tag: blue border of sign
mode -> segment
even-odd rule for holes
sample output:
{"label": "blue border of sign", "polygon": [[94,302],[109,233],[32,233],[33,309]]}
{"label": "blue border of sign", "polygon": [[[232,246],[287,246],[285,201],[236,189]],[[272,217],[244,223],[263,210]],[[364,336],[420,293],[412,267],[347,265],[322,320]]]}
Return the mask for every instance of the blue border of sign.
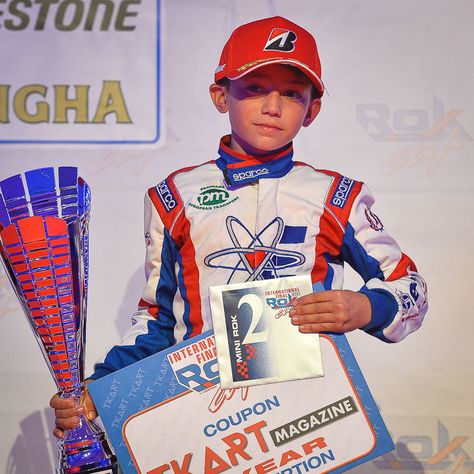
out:
{"label": "blue border of sign", "polygon": [[161,0],[156,0],[157,11],[156,34],[156,47],[157,51],[156,56],[156,105],[156,134],[154,138],[150,140],[70,140],[0,140],[0,145],[15,144],[28,145],[32,144],[37,145],[46,145],[50,144],[57,145],[69,144],[76,145],[112,145],[135,144],[151,144],[156,143],[160,140],[161,136],[160,132],[161,128],[161,116],[160,112],[161,108],[161,96],[160,94],[161,88],[161,20],[162,22]]}

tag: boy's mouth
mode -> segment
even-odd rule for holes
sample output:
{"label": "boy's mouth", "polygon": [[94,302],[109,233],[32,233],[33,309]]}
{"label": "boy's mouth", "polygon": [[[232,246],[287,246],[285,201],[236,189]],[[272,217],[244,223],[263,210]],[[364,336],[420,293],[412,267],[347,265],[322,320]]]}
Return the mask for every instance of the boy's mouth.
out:
{"label": "boy's mouth", "polygon": [[269,132],[281,131],[283,129],[273,124],[265,123],[256,123],[255,125],[260,129],[264,131]]}

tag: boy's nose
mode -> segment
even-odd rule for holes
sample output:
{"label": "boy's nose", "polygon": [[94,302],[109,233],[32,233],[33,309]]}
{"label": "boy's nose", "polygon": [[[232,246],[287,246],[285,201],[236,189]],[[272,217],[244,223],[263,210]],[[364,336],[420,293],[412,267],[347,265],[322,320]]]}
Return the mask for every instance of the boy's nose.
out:
{"label": "boy's nose", "polygon": [[281,97],[279,91],[270,91],[265,97],[265,99],[262,105],[262,113],[267,114],[271,116],[277,116],[277,117],[281,116]]}

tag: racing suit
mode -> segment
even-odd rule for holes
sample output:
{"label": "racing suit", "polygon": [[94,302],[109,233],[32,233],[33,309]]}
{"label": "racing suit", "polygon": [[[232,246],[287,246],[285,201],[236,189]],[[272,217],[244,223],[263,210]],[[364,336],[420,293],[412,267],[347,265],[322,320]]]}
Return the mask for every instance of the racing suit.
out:
{"label": "racing suit", "polygon": [[[138,312],[132,316],[132,325],[120,345],[114,346],[96,366],[92,378],[98,378],[211,328],[212,324],[209,305],[209,286],[310,273],[314,289],[343,289],[343,262],[352,266],[366,282],[360,291],[370,299],[372,313],[371,322],[362,330],[387,342],[397,342],[419,327],[427,310],[427,289],[413,262],[402,252],[394,240],[385,230],[381,221],[371,210],[374,200],[366,185],[331,171],[321,171],[301,162],[292,162],[292,144],[277,155],[253,167],[248,156],[239,155],[226,146],[227,136],[221,140],[218,160],[177,171],[148,191],[145,198],[146,282]],[[227,185],[230,172],[235,186]],[[239,179],[247,184],[238,185]]]}

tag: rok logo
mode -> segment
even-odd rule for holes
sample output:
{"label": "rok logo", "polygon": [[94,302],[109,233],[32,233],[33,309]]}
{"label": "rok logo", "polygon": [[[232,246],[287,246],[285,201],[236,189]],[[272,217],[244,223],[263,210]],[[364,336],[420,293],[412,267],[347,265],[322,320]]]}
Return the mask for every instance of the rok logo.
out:
{"label": "rok logo", "polygon": [[221,185],[216,185],[214,186],[208,186],[201,188],[201,192],[199,194],[196,198],[198,204],[190,203],[190,206],[202,210],[211,210],[227,206],[239,199],[236,197],[232,198],[230,193]]}
{"label": "rok logo", "polygon": [[300,294],[299,288],[288,288],[290,289],[274,290],[268,291],[265,293],[266,297],[266,302],[272,309],[277,310],[274,317],[278,319],[288,314],[292,308],[295,301]]}
{"label": "rok logo", "polygon": [[179,384],[187,388],[201,393],[219,383],[219,373],[218,371],[217,358],[204,364],[202,367],[197,364],[191,364],[176,371],[175,373]]}
{"label": "rok logo", "polygon": [[393,174],[403,169],[412,169],[418,166],[426,171],[426,176],[433,176],[450,156],[464,149],[473,139],[458,120],[463,112],[462,108],[445,111],[445,106],[438,97],[433,96],[433,106],[428,109],[420,109],[416,108],[391,110],[387,104],[374,103],[358,104],[356,110],[357,120],[375,141],[403,145],[395,150],[388,160],[384,161],[381,166],[382,173],[388,175]]}
{"label": "rok logo", "polygon": [[432,111],[421,109],[397,109],[392,112],[387,104],[374,103],[358,104],[356,111],[358,121],[376,142],[414,142],[425,143],[442,142],[453,129],[458,129],[461,137],[473,140],[457,120],[463,111],[458,109],[453,109],[446,113],[443,103],[434,95]]}
{"label": "rok logo", "polygon": [[469,436],[461,436],[451,437],[446,427],[438,420],[437,427],[437,433],[433,438],[427,435],[407,436],[400,436],[396,442],[396,451],[383,455],[382,457],[373,461],[374,465],[382,472],[415,472],[436,473],[434,472],[465,474],[473,472],[474,462],[463,446],[469,440]]}
{"label": "rok logo", "polygon": [[178,383],[188,389],[201,393],[211,388],[219,383],[219,375],[216,350],[214,337],[210,336],[204,339],[168,354],[167,358],[173,370]]}

